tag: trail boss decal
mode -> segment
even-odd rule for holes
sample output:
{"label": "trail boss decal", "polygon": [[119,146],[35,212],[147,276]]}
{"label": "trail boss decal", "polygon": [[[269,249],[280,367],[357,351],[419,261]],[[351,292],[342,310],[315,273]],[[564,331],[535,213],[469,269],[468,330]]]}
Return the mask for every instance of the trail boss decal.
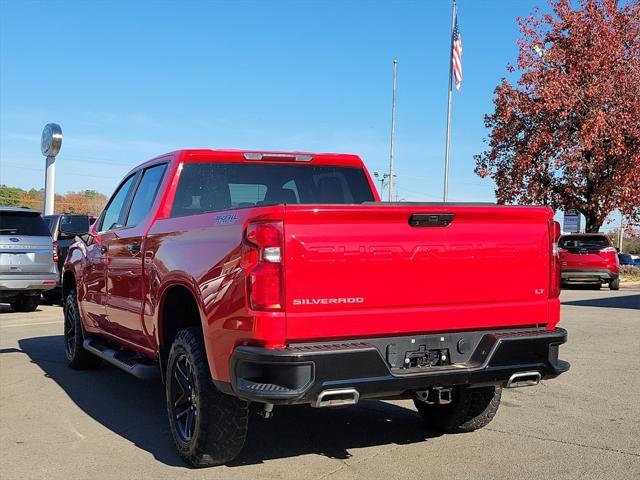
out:
{"label": "trail boss decal", "polygon": [[216,225],[226,225],[235,223],[238,219],[238,215],[236,214],[228,214],[226,215],[217,215],[216,218]]}

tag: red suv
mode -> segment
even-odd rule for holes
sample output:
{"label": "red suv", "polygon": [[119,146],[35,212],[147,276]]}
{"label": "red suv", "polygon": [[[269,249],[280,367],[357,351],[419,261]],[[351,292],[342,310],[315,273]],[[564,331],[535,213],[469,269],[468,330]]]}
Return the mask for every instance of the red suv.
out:
{"label": "red suv", "polygon": [[561,278],[563,283],[589,283],[599,286],[603,283],[608,283],[610,290],[619,290],[619,263],[617,252],[608,236],[603,234],[593,233],[591,234],[574,234],[561,236],[558,243],[561,266]]}

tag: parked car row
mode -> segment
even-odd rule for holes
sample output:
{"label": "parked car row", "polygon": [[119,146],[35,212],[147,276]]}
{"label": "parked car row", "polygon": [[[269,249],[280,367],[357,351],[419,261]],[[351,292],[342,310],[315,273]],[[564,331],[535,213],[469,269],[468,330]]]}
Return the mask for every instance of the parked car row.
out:
{"label": "parked car row", "polygon": [[40,302],[41,295],[51,302],[61,303],[61,273],[68,249],[76,235],[86,234],[89,229],[89,219],[87,215],[68,214],[46,216],[42,217],[37,210],[19,207],[0,207],[0,302],[9,303],[14,311],[25,312],[35,311]]}
{"label": "parked car row", "polygon": [[[9,303],[15,311],[33,311],[37,308],[41,295],[50,303],[62,302],[61,275],[69,247],[77,236],[86,234],[95,219],[91,216],[79,214],[61,214],[42,216],[36,210],[19,207],[0,207],[0,302]],[[617,251],[607,235],[598,233],[588,234],[571,234],[561,236],[558,243],[563,285],[579,283],[600,286],[606,283],[612,291],[619,288],[619,265],[640,266],[640,257]]]}

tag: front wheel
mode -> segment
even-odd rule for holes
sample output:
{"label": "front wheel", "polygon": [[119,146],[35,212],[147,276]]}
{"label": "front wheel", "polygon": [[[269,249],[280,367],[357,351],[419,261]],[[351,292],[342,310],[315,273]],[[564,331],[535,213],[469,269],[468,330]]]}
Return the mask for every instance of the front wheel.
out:
{"label": "front wheel", "polygon": [[24,295],[10,303],[12,309],[16,312],[32,312],[36,310],[40,302],[39,295],[35,296],[24,296]]}
{"label": "front wheel", "polygon": [[207,362],[201,332],[196,328],[188,328],[178,332],[171,348],[167,364],[166,381],[166,403],[171,433],[178,452],[188,463],[196,467],[216,466],[229,462],[238,456],[243,447],[247,433],[248,423],[248,406],[247,402],[221,392],[216,389],[212,381]]}
{"label": "front wheel", "polygon": [[489,424],[497,412],[500,402],[502,389],[498,386],[472,388],[466,387],[458,387],[454,389],[451,403],[444,405],[431,405],[414,399],[415,405],[426,426],[445,433],[462,433],[477,430]]}
{"label": "front wheel", "polygon": [[617,278],[616,279],[609,282],[609,289],[612,290],[619,290],[620,286],[620,280],[621,279]]}

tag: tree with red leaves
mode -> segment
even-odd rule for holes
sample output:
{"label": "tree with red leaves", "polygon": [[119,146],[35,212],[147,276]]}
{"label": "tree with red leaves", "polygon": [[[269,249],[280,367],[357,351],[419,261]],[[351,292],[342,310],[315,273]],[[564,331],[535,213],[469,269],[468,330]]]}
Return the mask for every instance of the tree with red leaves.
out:
{"label": "tree with red leaves", "polygon": [[[612,210],[620,210],[632,226],[640,224],[640,5],[638,1],[619,2],[615,0],[581,0],[577,8],[572,8],[571,0],[549,0],[553,13],[540,15],[536,10],[532,16],[517,20],[523,37],[518,41],[519,51],[517,67],[521,75],[515,86],[504,78],[496,90],[494,113],[485,116],[485,126],[490,129],[487,150],[476,157],[476,173],[482,177],[490,176],[496,183],[496,196],[499,203],[545,204],[555,209],[576,209],[586,217],[586,232],[597,232]],[[509,72],[517,70],[509,65]]]}

